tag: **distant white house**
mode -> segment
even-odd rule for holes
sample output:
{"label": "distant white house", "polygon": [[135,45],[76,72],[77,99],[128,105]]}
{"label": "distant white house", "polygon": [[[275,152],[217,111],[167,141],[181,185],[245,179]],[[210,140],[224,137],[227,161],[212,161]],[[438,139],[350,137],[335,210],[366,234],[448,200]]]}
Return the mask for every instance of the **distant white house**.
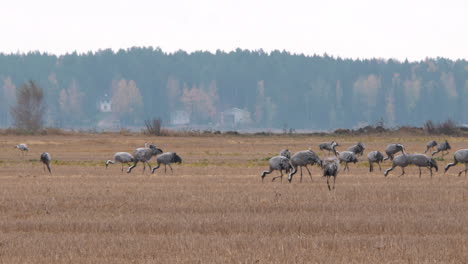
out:
{"label": "distant white house", "polygon": [[98,107],[99,111],[104,113],[108,113],[112,112],[112,102],[110,98],[106,93],[103,98],[101,98],[98,102]]}
{"label": "distant white house", "polygon": [[175,126],[180,125],[186,125],[190,123],[190,114],[186,111],[182,110],[178,110],[173,112],[172,112],[170,116],[170,124]]}
{"label": "distant white house", "polygon": [[231,108],[221,113],[220,118],[221,125],[226,126],[234,126],[247,124],[251,122],[250,112],[249,111],[237,108]]}

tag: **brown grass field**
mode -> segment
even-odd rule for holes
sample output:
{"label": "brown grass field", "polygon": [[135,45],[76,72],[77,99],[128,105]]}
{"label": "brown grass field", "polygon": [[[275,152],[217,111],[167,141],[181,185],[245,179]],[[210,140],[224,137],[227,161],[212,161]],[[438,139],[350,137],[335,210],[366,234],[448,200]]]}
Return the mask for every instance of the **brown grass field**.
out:
{"label": "brown grass field", "polygon": [[[274,173],[261,182],[260,173],[267,168],[267,159],[287,147],[293,152],[311,148],[320,154],[317,143],[336,139],[341,145],[341,151],[359,140],[366,144],[366,152],[377,149],[383,151],[387,143],[398,142],[405,144],[408,152],[423,152],[429,137],[416,136],[386,137],[356,137],[262,136],[159,137],[111,134],[77,134],[58,136],[0,136],[0,263],[468,263],[468,177],[456,175],[464,166],[459,164],[443,175],[444,164],[452,161],[454,150],[468,147],[466,138],[448,138],[453,150],[442,160],[438,160],[439,170],[431,180],[427,169],[423,169],[423,176],[419,179],[417,168],[409,168],[406,175],[398,177],[401,171],[398,167],[385,178],[379,170],[369,173],[366,158],[361,158],[359,163],[350,165],[351,172],[339,173],[335,192],[329,192],[319,167],[312,167],[313,182],[306,173],[301,184],[297,173],[291,185],[286,180],[271,182]],[[112,158],[114,151],[131,151],[152,141],[165,151],[175,151],[184,159],[184,164],[174,166],[174,175],[158,170],[154,175],[142,174],[141,164],[130,174],[120,172],[120,165],[104,166],[105,160]],[[38,158],[42,151],[51,152],[53,174],[44,173]],[[23,142],[29,144],[31,151],[24,159],[14,145]],[[388,160],[382,167],[389,168]]]}

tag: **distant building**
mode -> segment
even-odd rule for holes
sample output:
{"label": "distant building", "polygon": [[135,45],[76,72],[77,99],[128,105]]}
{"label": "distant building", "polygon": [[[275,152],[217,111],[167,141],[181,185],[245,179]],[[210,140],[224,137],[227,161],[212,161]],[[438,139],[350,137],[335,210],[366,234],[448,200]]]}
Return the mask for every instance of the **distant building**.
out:
{"label": "distant building", "polygon": [[243,125],[247,124],[251,122],[250,113],[249,111],[237,108],[231,108],[221,113],[220,118],[221,125],[226,126],[234,126]]}
{"label": "distant building", "polygon": [[173,112],[172,112],[170,116],[170,124],[175,126],[180,125],[186,125],[190,123],[190,114],[186,111],[182,110],[178,110]]}
{"label": "distant building", "polygon": [[108,113],[112,112],[112,102],[110,98],[106,93],[103,98],[101,98],[98,102],[98,107],[99,111],[104,113]]}

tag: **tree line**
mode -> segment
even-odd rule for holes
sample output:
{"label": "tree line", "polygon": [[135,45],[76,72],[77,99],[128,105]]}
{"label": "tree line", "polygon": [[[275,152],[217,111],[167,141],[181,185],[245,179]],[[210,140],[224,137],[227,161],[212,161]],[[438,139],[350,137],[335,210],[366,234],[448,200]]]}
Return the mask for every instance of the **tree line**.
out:
{"label": "tree line", "polygon": [[441,121],[449,118],[463,124],[468,124],[468,64],[466,60],[451,60],[443,58],[428,59],[416,62],[376,59],[347,59],[325,55],[310,56],[282,51],[265,52],[261,50],[252,51],[239,49],[229,52],[218,51],[214,53],[200,51],[189,53],[182,51],[167,53],[158,48],[134,48],[116,51],[104,50],[82,54],[72,53],[60,56],[36,52],[21,54],[0,54],[0,127],[13,126],[12,109],[15,105],[21,85],[33,80],[42,89],[45,102],[44,119],[47,126],[67,128],[80,127],[93,128],[103,116],[97,104],[107,94],[112,102],[112,114],[122,126],[143,126],[145,120],[160,116],[166,125],[173,112],[181,110],[189,112],[191,125],[214,125],[218,123],[220,113],[233,107],[248,110],[251,121],[244,126],[259,128],[291,128],[320,129],[351,128],[375,123],[383,120],[387,126],[414,125],[420,126],[427,120]]}

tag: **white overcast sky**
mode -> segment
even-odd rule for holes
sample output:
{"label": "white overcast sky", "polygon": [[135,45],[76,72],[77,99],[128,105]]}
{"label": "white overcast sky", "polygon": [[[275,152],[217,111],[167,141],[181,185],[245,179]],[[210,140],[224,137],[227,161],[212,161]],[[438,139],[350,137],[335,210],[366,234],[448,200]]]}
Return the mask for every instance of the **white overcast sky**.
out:
{"label": "white overcast sky", "polygon": [[83,0],[77,1],[55,0],[0,0],[0,52],[24,52],[37,50],[57,54],[62,54],[74,51],[83,52],[109,48],[116,50],[136,46],[148,46],[159,47],[169,52],[181,49],[188,51],[203,50],[214,51],[218,49],[228,51],[238,48],[272,50],[276,49],[308,54],[324,54],[352,58],[389,58],[419,60],[427,57],[468,58],[468,1],[456,0],[433,1],[429,0],[397,0],[389,1],[367,0],[330,0],[322,1],[290,0],[286,1],[262,0],[173,0],[161,1],[139,0]]}

